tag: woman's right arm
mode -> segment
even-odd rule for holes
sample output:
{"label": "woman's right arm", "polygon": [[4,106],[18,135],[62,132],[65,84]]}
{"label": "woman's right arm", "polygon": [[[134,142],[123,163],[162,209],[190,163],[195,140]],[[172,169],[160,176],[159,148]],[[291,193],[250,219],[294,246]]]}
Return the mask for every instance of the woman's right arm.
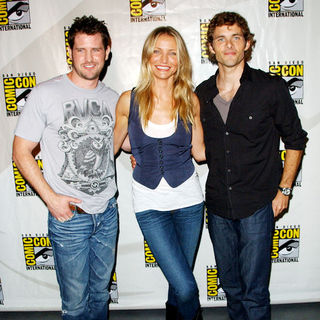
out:
{"label": "woman's right arm", "polygon": [[119,99],[116,108],[116,122],[114,130],[114,154],[116,154],[119,150],[128,133],[128,123],[130,104],[131,91],[127,91],[123,93],[122,94]]}
{"label": "woman's right arm", "polygon": [[198,162],[204,161],[206,160],[205,149],[203,130],[200,119],[200,106],[199,101],[196,95],[197,94],[193,94],[194,112],[194,123],[192,127],[192,147],[191,152],[194,159]]}

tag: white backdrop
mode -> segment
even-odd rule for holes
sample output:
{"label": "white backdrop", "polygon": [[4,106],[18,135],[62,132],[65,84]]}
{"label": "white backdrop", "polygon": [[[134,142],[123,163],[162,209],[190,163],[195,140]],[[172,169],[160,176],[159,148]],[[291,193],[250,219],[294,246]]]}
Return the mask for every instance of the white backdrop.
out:
{"label": "white backdrop", "polygon": [[[319,104],[317,96],[317,84],[319,69],[317,61],[320,50],[318,17],[320,12],[320,2],[316,0],[283,1],[280,6],[280,0],[165,0],[148,16],[146,6],[140,18],[141,0],[54,0],[25,0],[23,6],[16,1],[0,0],[0,71],[2,76],[0,84],[0,184],[1,188],[0,199],[0,310],[59,310],[60,302],[50,244],[47,238],[47,210],[43,203],[30,189],[12,163],[11,152],[14,128],[20,111],[23,107],[26,96],[34,84],[68,71],[65,42],[65,33],[75,17],[91,14],[107,22],[113,40],[111,64],[103,81],[120,93],[134,86],[138,77],[141,50],[145,38],[150,31],[159,25],[171,25],[181,32],[187,44],[193,63],[195,86],[208,77],[217,69],[206,61],[201,42],[205,33],[206,23],[214,14],[223,10],[235,11],[246,17],[257,41],[251,66],[282,75],[287,80],[304,128],[309,134],[309,140],[301,171],[298,176],[289,210],[277,223],[272,254],[273,263],[270,287],[272,303],[320,301],[320,242],[318,236],[320,221],[318,205],[319,152],[320,122]],[[163,276],[142,237],[132,210],[131,197],[131,172],[129,155],[122,153],[117,161],[119,195],[120,231],[116,269],[113,280],[111,309],[147,308],[162,307],[165,301],[167,286]],[[202,306],[225,306],[225,297],[219,286],[213,252],[205,224],[195,270],[195,274],[199,287]],[[207,168],[203,165],[197,167],[203,185],[206,178]],[[37,157],[40,167],[42,162],[40,153]]]}

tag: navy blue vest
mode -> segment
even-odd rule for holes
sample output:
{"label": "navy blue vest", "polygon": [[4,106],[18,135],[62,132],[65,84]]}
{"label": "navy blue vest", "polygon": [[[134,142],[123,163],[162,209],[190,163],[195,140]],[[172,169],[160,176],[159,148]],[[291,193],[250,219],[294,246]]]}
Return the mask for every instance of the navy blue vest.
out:
{"label": "navy blue vest", "polygon": [[151,189],[155,189],[163,176],[168,184],[174,188],[178,186],[188,179],[194,173],[194,166],[191,157],[191,132],[192,128],[189,124],[189,132],[187,132],[182,121],[179,117],[175,133],[168,137],[162,138],[153,138],[148,136],[144,133],[142,128],[137,105],[134,101],[134,92],[131,96],[130,110],[129,115],[128,130],[132,153],[136,160],[136,166],[133,172],[133,176],[136,181]]}

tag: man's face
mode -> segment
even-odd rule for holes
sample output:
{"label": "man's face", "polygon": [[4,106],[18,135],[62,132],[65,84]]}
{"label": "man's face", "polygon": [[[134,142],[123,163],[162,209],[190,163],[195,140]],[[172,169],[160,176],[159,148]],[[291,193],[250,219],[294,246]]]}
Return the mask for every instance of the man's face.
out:
{"label": "man's face", "polygon": [[213,34],[213,40],[209,47],[210,52],[214,53],[218,62],[218,64],[227,67],[232,67],[236,66],[244,61],[244,54],[246,50],[250,47],[250,42],[245,40],[241,28],[236,24],[231,25],[224,25],[216,27]]}
{"label": "man's face", "polygon": [[77,33],[74,40],[74,45],[72,50],[69,49],[70,55],[72,59],[72,64],[73,68],[71,73],[73,79],[77,83],[85,84],[87,81],[98,80],[101,72],[104,66],[105,61],[108,57],[110,50],[109,46],[105,50],[103,43],[101,34],[99,33],[93,35],[89,35],[84,33]]}

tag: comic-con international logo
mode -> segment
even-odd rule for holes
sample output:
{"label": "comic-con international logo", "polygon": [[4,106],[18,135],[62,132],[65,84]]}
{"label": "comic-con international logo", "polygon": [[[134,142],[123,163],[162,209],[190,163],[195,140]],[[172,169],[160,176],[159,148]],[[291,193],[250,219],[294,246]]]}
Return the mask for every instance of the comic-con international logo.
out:
{"label": "comic-con international logo", "polygon": [[72,64],[72,62],[68,49],[69,48],[68,35],[70,27],[64,27],[64,35],[65,45],[66,59],[68,66],[71,66]]}
{"label": "comic-con international logo", "polygon": [[29,235],[22,235],[22,239],[26,269],[29,270],[53,270],[55,269],[53,256],[53,252],[51,244],[49,239],[47,235],[42,234],[33,236]]}
{"label": "comic-con international logo", "polygon": [[[301,187],[302,183],[302,167],[300,166],[296,179],[294,183],[294,187],[295,186]],[[282,160],[282,164],[284,167],[284,163],[286,155],[286,150],[279,150],[281,159]]]}
{"label": "comic-con international logo", "polygon": [[206,43],[207,41],[207,33],[209,22],[209,21],[205,19],[206,20],[200,20],[200,37],[201,55],[201,64],[208,63],[209,63],[209,59],[207,47]]}
{"label": "comic-con international logo", "polygon": [[273,62],[273,63],[269,62],[269,73],[272,75],[278,75],[282,77],[286,82],[290,93],[292,98],[296,104],[303,104],[304,88],[304,66],[303,61],[294,61],[290,62],[286,62],[283,64]]}
{"label": "comic-con international logo", "polygon": [[300,235],[300,226],[283,226],[282,228],[276,227],[273,238],[273,243],[271,257],[273,263],[285,263],[298,262],[299,257]]}
{"label": "comic-con international logo", "polygon": [[[35,192],[30,185],[29,185],[21,174],[16,165],[15,162],[12,162],[13,169],[14,179],[16,194],[17,197],[26,196],[35,196],[36,194]],[[35,158],[35,159],[42,173],[43,170],[43,165],[42,160],[38,154]]]}
{"label": "comic-con international logo", "polygon": [[218,275],[218,271],[216,267],[214,267],[210,266],[209,268],[208,265],[206,270],[207,284],[207,300],[210,301],[221,301],[226,300],[226,296],[225,293],[222,288],[220,282]]}
{"label": "comic-con international logo", "polygon": [[30,17],[30,13],[29,0],[22,1],[0,0],[0,31],[31,29],[30,24],[31,22]]}
{"label": "comic-con international logo", "polygon": [[0,305],[4,305],[4,298],[2,286],[1,279],[0,280]]}
{"label": "comic-con international logo", "polygon": [[117,277],[116,272],[114,272],[113,276],[112,276],[110,288],[109,292],[110,296],[110,302],[116,304],[118,303],[119,296],[118,292]]}
{"label": "comic-con international logo", "polygon": [[34,72],[32,73],[25,73],[19,74],[19,73],[15,76],[11,74],[10,75],[6,74],[2,75],[4,95],[5,100],[6,114],[8,116],[18,116],[21,112],[24,106],[28,96],[33,88],[35,87],[36,83],[36,76]]}
{"label": "comic-con international logo", "polygon": [[165,21],[166,15],[166,0],[129,0],[130,6],[130,21],[133,22],[159,21]]}
{"label": "comic-con international logo", "polygon": [[144,241],[144,245],[145,263],[145,267],[148,268],[152,267],[150,268],[158,267],[158,265],[154,256],[149,246],[145,239]]}
{"label": "comic-con international logo", "polygon": [[304,0],[268,0],[268,16],[271,17],[303,17],[304,9]]}

